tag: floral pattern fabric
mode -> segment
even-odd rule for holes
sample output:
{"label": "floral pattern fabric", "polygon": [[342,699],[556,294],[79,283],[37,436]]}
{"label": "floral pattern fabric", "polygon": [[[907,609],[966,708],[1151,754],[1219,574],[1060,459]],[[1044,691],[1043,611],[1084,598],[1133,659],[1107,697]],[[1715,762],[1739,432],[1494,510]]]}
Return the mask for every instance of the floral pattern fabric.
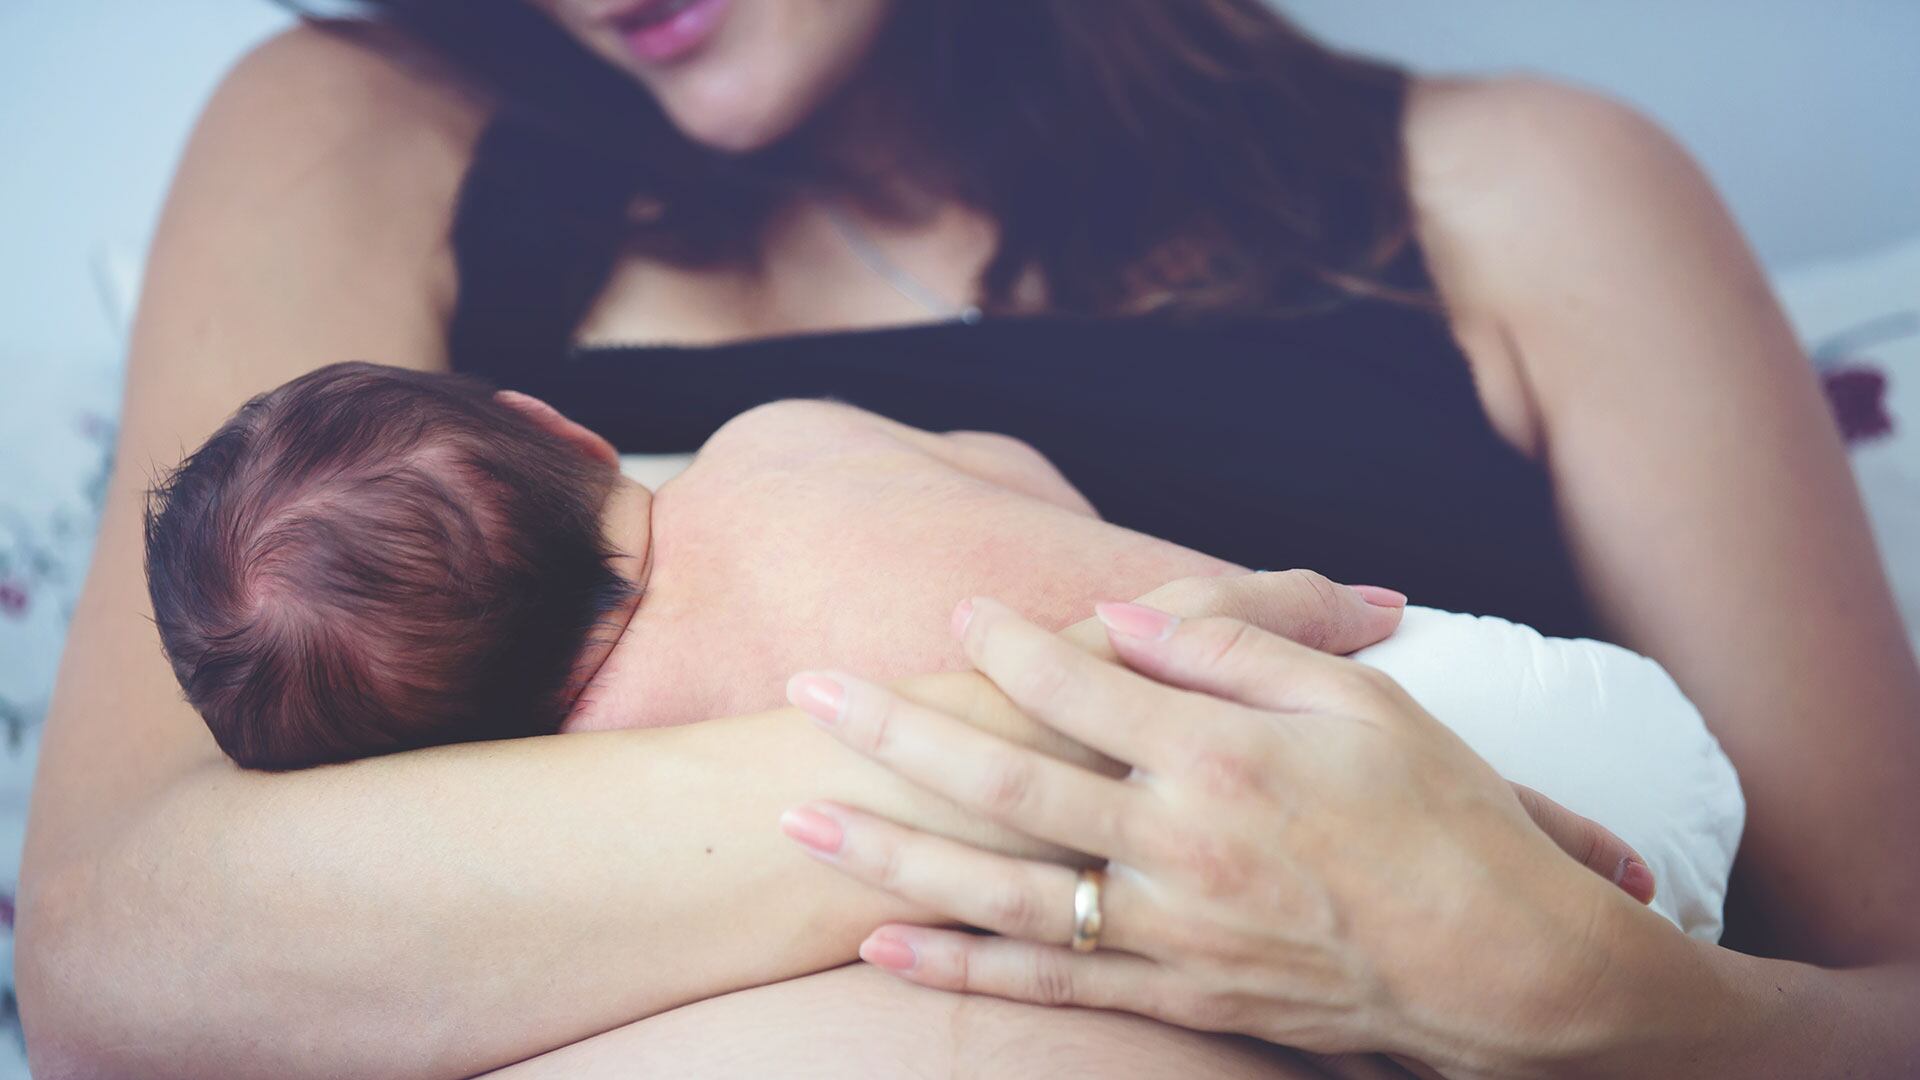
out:
{"label": "floral pattern fabric", "polygon": [[65,636],[91,554],[110,465],[119,399],[119,373],[104,365],[73,363],[23,364],[16,357],[0,356],[0,974],[0,1079],[27,1075],[12,975],[14,902],[27,805],[43,720]]}

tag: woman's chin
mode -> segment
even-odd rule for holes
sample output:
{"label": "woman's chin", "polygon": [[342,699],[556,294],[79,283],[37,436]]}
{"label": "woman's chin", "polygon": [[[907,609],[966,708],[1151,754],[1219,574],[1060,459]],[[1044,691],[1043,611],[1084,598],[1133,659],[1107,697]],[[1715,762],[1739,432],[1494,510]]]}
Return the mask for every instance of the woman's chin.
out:
{"label": "woman's chin", "polygon": [[803,112],[761,86],[745,87],[731,80],[714,79],[679,87],[656,87],[655,91],[670,121],[686,138],[723,154],[748,154],[765,148],[792,132],[803,119]]}
{"label": "woman's chin", "polygon": [[707,119],[695,124],[676,123],[680,130],[689,139],[719,153],[731,155],[747,155],[763,149],[775,142],[787,132],[783,127],[754,118]]}

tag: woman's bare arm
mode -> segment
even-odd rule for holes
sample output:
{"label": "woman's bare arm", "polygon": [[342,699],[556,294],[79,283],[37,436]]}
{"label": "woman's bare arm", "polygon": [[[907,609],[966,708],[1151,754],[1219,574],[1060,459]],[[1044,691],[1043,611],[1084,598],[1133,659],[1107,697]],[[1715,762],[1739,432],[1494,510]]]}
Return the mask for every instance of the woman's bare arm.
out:
{"label": "woman's bare arm", "polygon": [[833,881],[795,857],[773,827],[781,810],[828,787],[859,803],[893,805],[921,819],[943,817],[929,799],[822,748],[806,719],[787,712],[672,729],[578,735],[439,749],[284,775],[250,773],[210,761],[139,804],[133,821],[72,857],[39,860],[22,941],[21,987],[39,1076],[377,1075],[458,1076],[511,1061],[698,998],[845,963],[863,933],[898,907]]}
{"label": "woman's bare arm", "polygon": [[1920,866],[1912,845],[1920,818],[1920,672],[1899,625],[1842,448],[1813,374],[1732,220],[1682,149],[1631,111],[1579,92],[1529,81],[1432,88],[1416,98],[1410,150],[1428,249],[1490,403],[1510,438],[1535,450],[1552,472],[1573,550],[1597,610],[1624,642],[1662,661],[1703,712],[1742,775],[1749,813],[1730,914],[1735,943],[1807,963],[1759,962],[1714,949],[1715,989],[1737,995],[1736,1006],[1711,993],[1684,999],[1719,1016],[1689,1015],[1658,993],[1660,966],[1698,967],[1676,950],[1651,962],[1629,994],[1664,1005],[1662,1020],[1695,1025],[1687,1050],[1713,1075],[1885,1075],[1920,1049],[1894,1016],[1920,1014],[1920,969],[1860,970],[1920,958]]}

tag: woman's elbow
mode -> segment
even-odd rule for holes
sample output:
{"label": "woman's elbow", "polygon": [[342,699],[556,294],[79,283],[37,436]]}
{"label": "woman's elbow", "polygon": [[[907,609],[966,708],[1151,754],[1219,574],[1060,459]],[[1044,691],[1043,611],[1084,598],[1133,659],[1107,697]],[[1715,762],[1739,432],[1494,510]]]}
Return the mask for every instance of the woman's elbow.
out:
{"label": "woman's elbow", "polygon": [[88,933],[86,914],[92,905],[89,889],[93,875],[84,861],[69,859],[54,865],[43,863],[22,876],[18,898],[14,957],[16,990],[32,1075],[43,1080],[71,1077],[104,1077],[124,1073],[127,1062],[111,1061],[112,1017],[119,1012],[113,1001],[114,981],[104,977],[101,935]]}

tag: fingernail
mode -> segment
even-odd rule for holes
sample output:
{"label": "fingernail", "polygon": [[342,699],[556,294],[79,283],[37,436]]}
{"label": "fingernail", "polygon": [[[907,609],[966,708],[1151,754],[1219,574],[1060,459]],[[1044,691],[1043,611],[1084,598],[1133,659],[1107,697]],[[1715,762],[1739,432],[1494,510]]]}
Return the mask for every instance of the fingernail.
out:
{"label": "fingernail", "polygon": [[953,638],[960,638],[964,636],[973,615],[974,605],[972,599],[967,599],[960,602],[952,612],[950,620],[950,627]]}
{"label": "fingernail", "polygon": [[801,673],[791,678],[786,689],[789,702],[806,712],[823,726],[830,728],[838,724],[845,699],[844,690],[840,683],[828,677],[813,673]]}
{"label": "fingernail", "polygon": [[1408,596],[1396,590],[1370,585],[1355,585],[1350,587],[1370,605],[1387,608],[1402,608],[1408,605],[1409,600]]}
{"label": "fingernail", "polygon": [[864,961],[892,971],[909,971],[917,965],[917,954],[911,946],[894,938],[875,935],[863,942],[859,950],[859,955]]}
{"label": "fingernail", "polygon": [[1154,609],[1131,603],[1106,602],[1095,605],[1096,616],[1113,633],[1132,638],[1154,641],[1166,641],[1180,622],[1177,617]]}
{"label": "fingernail", "polygon": [[787,810],[780,818],[780,828],[785,835],[813,851],[825,855],[837,854],[844,840],[844,833],[838,822],[814,809],[803,807]]}
{"label": "fingernail", "polygon": [[1645,863],[1634,857],[1629,857],[1623,860],[1615,876],[1615,883],[1632,897],[1643,904],[1651,902],[1655,895],[1657,886],[1653,873]]}

